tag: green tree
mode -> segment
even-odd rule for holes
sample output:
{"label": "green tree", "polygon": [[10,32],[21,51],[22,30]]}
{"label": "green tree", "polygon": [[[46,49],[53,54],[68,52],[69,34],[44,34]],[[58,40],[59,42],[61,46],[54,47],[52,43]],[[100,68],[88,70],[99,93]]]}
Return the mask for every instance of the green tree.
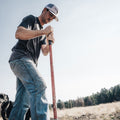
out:
{"label": "green tree", "polygon": [[101,99],[100,103],[105,103],[109,102],[109,91],[107,89],[103,88],[102,90],[101,88],[100,97],[100,101]]}
{"label": "green tree", "polygon": [[90,96],[88,96],[84,98],[85,107],[86,106],[91,106],[92,105],[92,101]]}
{"label": "green tree", "polygon": [[64,108],[64,102],[63,102],[60,100],[58,100],[57,104],[57,108],[62,109]]}
{"label": "green tree", "polygon": [[78,107],[82,106],[83,108],[84,104],[84,99],[82,98],[78,98],[76,101],[77,107]]}
{"label": "green tree", "polygon": [[120,85],[118,85],[114,87],[113,90],[113,97],[114,101],[119,101],[120,99]]}

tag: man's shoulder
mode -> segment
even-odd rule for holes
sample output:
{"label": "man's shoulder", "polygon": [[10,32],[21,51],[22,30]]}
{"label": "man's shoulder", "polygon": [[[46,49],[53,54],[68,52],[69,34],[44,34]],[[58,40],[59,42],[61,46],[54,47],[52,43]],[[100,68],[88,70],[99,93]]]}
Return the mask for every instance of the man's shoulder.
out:
{"label": "man's shoulder", "polygon": [[29,15],[28,16],[28,17],[33,18],[35,18],[35,16],[31,14]]}
{"label": "man's shoulder", "polygon": [[30,15],[24,17],[23,20],[29,19],[34,20],[35,20],[35,16],[30,14]]}

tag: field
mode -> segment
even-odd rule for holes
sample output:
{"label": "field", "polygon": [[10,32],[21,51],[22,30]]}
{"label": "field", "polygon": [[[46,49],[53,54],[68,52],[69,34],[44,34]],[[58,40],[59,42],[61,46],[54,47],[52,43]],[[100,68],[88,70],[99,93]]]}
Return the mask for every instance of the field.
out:
{"label": "field", "polygon": [[[79,107],[68,109],[60,110],[56,111],[58,112],[58,117],[59,119],[57,120],[120,120],[120,102],[113,102],[115,103],[101,104],[96,106],[84,107]],[[53,111],[50,111],[50,116],[52,119],[53,113]],[[1,117],[0,120],[2,120]]]}
{"label": "field", "polygon": [[[59,120],[120,120],[120,102],[113,102],[115,103],[101,104],[96,106],[84,107],[78,107],[70,109],[58,110],[58,116]],[[53,116],[52,113],[52,111],[50,111],[51,118]]]}

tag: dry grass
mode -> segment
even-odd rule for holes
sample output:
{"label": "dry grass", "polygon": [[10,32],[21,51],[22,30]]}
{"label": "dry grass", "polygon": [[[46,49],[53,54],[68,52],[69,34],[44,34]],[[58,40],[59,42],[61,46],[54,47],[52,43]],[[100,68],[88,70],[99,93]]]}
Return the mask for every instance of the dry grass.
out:
{"label": "dry grass", "polygon": [[[58,110],[58,117],[62,119],[59,120],[120,120],[120,102],[113,102],[115,103],[102,104],[95,106],[85,107],[81,107],[61,110]],[[53,116],[53,112],[51,110],[50,113],[51,117]]]}

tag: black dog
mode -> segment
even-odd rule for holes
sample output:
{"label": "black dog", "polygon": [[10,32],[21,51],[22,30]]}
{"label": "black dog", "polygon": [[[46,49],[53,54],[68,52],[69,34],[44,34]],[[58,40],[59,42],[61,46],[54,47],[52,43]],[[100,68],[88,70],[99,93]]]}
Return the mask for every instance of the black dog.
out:
{"label": "black dog", "polygon": [[13,103],[10,101],[6,101],[2,103],[1,106],[1,115],[3,119],[3,120],[7,120],[7,117],[8,119],[13,106]]}
{"label": "black dog", "polygon": [[[3,119],[4,120],[8,120],[10,113],[13,107],[13,103],[11,100],[10,102],[8,96],[4,94],[0,94],[0,98],[1,110],[1,116]],[[30,115],[30,110],[29,108],[26,114],[25,120],[30,120],[31,114]]]}

